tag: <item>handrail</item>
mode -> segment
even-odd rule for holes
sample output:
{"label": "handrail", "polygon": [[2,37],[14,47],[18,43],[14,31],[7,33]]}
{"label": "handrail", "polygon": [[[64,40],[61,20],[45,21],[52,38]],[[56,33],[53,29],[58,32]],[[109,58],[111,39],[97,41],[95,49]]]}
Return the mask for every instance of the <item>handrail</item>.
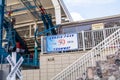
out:
{"label": "handrail", "polygon": [[[117,27],[107,28],[98,30],[94,30],[82,31],[78,33],[78,43],[79,47],[78,45],[78,50],[74,50],[76,51],[74,52],[82,50],[84,51],[92,49],[94,47],[106,38],[111,34],[116,31],[116,30],[120,28],[119,26]],[[44,43],[40,46],[44,48],[44,51],[43,49],[41,53],[46,53],[46,47],[47,49],[46,44],[47,43]],[[45,37],[47,36],[44,36],[43,39],[44,42],[46,42],[46,38]],[[51,53],[55,53],[53,52],[48,52]],[[63,54],[65,52],[64,50]]]}
{"label": "handrail", "polygon": [[87,67],[94,66],[95,66],[95,62],[99,60],[105,60],[107,55],[109,54],[113,54],[117,51],[119,47],[120,37],[120,29],[119,29],[116,31],[104,40],[98,44],[98,45],[94,47],[88,52],[84,55],[78,59],[73,63],[58,74],[50,80],[76,80],[77,77],[82,77],[86,72]]}

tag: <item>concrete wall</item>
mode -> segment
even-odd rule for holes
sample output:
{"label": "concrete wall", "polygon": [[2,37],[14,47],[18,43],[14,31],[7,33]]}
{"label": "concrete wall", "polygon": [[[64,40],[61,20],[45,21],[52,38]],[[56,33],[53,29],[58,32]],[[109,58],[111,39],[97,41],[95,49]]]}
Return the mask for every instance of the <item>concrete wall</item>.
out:
{"label": "concrete wall", "polygon": [[[40,69],[33,69],[29,70],[24,70],[20,71],[22,72],[23,79],[21,80],[40,80]],[[1,66],[0,64],[0,80],[6,80],[7,75],[8,76],[10,68],[9,64],[4,64]],[[1,69],[2,66],[2,71]],[[2,74],[4,75],[1,75]]]}
{"label": "concrete wall", "polygon": [[1,66],[0,64],[0,68],[2,71],[2,75],[3,73],[2,78],[3,79],[0,79],[1,80],[6,80],[7,75],[8,76],[10,69],[10,65],[8,64],[2,64]]}
{"label": "concrete wall", "polygon": [[[21,72],[22,72],[23,79],[22,80],[40,80],[40,69],[22,70]],[[3,64],[2,66],[0,65],[0,80],[6,80],[6,78],[8,76],[10,68],[9,64]],[[1,75],[2,73],[3,75]],[[3,69],[1,70],[1,69]],[[2,68],[1,67],[2,67]]]}
{"label": "concrete wall", "polygon": [[3,75],[3,71],[1,69],[0,71],[0,80],[2,80]]}
{"label": "concrete wall", "polygon": [[22,70],[23,79],[21,80],[40,80],[40,69],[33,69],[29,70]]}
{"label": "concrete wall", "polygon": [[72,63],[81,56],[87,52],[80,51],[82,52],[77,52],[65,53],[51,54],[45,54],[40,56],[40,69],[23,70],[22,69],[23,80],[49,80],[54,76],[64,69]]}
{"label": "concrete wall", "polygon": [[72,63],[81,56],[87,52],[80,51],[82,52],[75,52],[69,53],[65,53],[51,54],[41,55],[40,58],[40,62],[41,76],[41,80],[49,80],[54,76],[64,69],[65,68]]}

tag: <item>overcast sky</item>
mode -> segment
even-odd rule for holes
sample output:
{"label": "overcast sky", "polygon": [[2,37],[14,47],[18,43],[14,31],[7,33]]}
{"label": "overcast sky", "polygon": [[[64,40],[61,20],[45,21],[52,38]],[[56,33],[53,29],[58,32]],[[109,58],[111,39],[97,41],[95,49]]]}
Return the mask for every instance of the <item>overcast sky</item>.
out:
{"label": "overcast sky", "polygon": [[68,9],[72,16],[73,16],[74,20],[84,19],[88,19],[100,17],[109,16],[113,15],[120,14],[120,0],[63,0],[65,3]]}

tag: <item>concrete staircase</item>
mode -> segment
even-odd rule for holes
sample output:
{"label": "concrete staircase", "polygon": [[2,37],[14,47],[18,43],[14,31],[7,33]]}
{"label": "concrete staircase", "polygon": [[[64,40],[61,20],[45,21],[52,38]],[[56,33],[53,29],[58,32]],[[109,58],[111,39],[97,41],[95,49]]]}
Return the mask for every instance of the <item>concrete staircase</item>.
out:
{"label": "concrete staircase", "polygon": [[32,52],[34,52],[34,49],[35,43],[33,38],[25,38],[25,41],[29,51]]}
{"label": "concrete staircase", "polygon": [[[84,55],[78,59],[66,68],[51,79],[51,80],[117,80],[117,79],[113,79],[117,77],[113,77],[116,75],[113,76],[113,73],[109,74],[106,74],[109,76],[105,77],[108,79],[102,79],[105,78],[103,74],[104,72],[102,71],[104,71],[101,66],[105,65],[105,67],[110,66],[108,65],[113,66],[110,70],[113,68],[113,71],[111,72],[119,71],[119,67],[117,63],[118,62],[114,63],[114,59],[118,59],[116,58],[117,56],[119,61],[119,57],[118,55],[120,54],[115,55],[117,54],[115,53],[119,51],[120,43],[120,29],[118,29],[118,30],[114,32],[114,33],[109,36],[104,40],[98,44],[98,45],[94,47]],[[91,70],[89,72],[91,75],[92,71],[92,67],[94,69],[96,69],[92,72],[96,71],[97,75],[96,75],[93,73],[96,77],[95,78],[97,79],[93,79],[93,77],[90,79],[86,79],[88,75],[89,66],[90,68],[91,66]],[[116,56],[113,59],[112,61],[110,55]],[[119,80],[120,80],[119,77],[118,79]],[[112,64],[109,63],[111,62]],[[108,69],[110,68],[105,68]],[[97,65],[96,63],[97,61]],[[115,67],[115,71],[114,69]],[[108,73],[110,73],[109,71]],[[90,78],[90,74],[89,76]],[[110,79],[108,78],[110,77]],[[111,77],[113,78],[111,79],[111,78]],[[83,78],[85,79],[82,79]]]}
{"label": "concrete staircase", "polygon": [[86,74],[83,74],[83,77],[79,77],[75,80],[120,80],[120,74],[119,76],[120,72],[120,50],[114,54],[113,54],[107,56],[107,60],[102,60],[96,61],[96,66],[88,67],[87,70]]}
{"label": "concrete staircase", "polygon": [[[35,40],[34,38],[25,38],[25,41],[28,49],[30,53],[34,53]],[[38,48],[38,52],[39,51],[42,49]],[[40,40],[40,39],[39,38],[39,40]]]}

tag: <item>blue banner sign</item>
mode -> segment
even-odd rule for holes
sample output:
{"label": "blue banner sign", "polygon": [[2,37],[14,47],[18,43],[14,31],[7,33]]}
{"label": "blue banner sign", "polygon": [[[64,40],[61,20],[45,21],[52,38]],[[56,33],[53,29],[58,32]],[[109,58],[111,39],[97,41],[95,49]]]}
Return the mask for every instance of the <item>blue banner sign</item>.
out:
{"label": "blue banner sign", "polygon": [[65,51],[78,49],[78,43],[77,34],[64,34],[62,35],[48,36],[47,35],[46,42],[46,46],[48,47],[46,47],[48,52],[61,51]]}

